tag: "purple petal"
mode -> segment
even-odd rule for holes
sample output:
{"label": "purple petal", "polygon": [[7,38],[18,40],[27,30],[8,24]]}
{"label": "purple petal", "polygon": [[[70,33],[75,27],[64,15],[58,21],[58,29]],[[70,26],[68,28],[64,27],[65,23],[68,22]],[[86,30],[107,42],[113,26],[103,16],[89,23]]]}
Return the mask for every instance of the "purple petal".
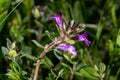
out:
{"label": "purple petal", "polygon": [[88,33],[86,32],[81,35],[76,36],[76,37],[78,41],[85,41],[86,45],[89,46],[90,46],[91,42],[87,39]]}
{"label": "purple petal", "polygon": [[91,42],[87,39],[86,38],[85,42],[87,46],[90,46]]}
{"label": "purple petal", "polygon": [[51,15],[50,18],[55,18],[57,23],[59,26],[60,27],[62,27],[62,15],[63,14],[59,13],[56,15]]}
{"label": "purple petal", "polygon": [[66,45],[61,45],[57,46],[57,48],[64,51],[68,51],[74,56],[76,56],[77,55],[76,50],[74,46],[70,44],[64,44]]}

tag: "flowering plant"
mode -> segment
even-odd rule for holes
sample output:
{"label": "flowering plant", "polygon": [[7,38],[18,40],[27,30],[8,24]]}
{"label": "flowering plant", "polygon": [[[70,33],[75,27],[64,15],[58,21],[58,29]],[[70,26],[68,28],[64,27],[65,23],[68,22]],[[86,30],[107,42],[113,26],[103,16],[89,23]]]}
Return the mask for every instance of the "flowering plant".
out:
{"label": "flowering plant", "polygon": [[60,34],[62,34],[60,37],[63,39],[62,42],[63,40],[62,45],[60,43],[57,47],[57,48],[62,50],[70,52],[73,56],[76,56],[77,55],[75,47],[71,44],[67,43],[67,40],[73,40],[73,38],[79,41],[85,41],[86,45],[89,46],[90,46],[91,42],[87,39],[88,33],[86,32],[80,35],[76,33],[77,34],[74,33],[73,35],[73,32],[77,32],[77,27],[72,27],[75,25],[70,24],[72,25],[67,25],[64,27],[69,29],[64,29],[63,26],[62,22],[63,24],[62,19],[62,15],[63,14],[59,13],[56,15],[51,15],[50,18],[55,18],[58,25],[60,29]]}
{"label": "flowering plant", "polygon": [[[0,43],[1,47],[0,62],[1,63],[0,70],[0,80],[105,80],[118,80],[120,75],[120,33],[119,20],[120,18],[118,13],[120,7],[119,0],[104,0],[105,1],[99,0],[44,0],[41,4],[41,0],[0,0],[0,25],[1,39]],[[60,11],[63,13],[58,13],[54,14],[52,13]],[[92,40],[92,45],[90,44]]]}
{"label": "flowering plant", "polygon": [[[48,51],[52,48],[54,47],[52,46],[56,46],[56,48],[61,50],[70,52],[73,56],[77,56],[77,52],[75,46],[74,48],[73,44],[70,43],[69,40],[76,41],[84,41],[88,47],[89,45],[90,47],[91,42],[87,39],[88,34],[89,33],[85,32],[84,33],[79,35],[78,32],[80,29],[81,28],[77,28],[79,27],[77,26],[85,28],[85,25],[80,25],[76,26],[74,25],[74,21],[69,22],[69,24],[67,24],[64,26],[63,27],[62,15],[63,14],[59,13],[56,15],[51,15],[50,18],[53,19],[53,18],[55,19],[58,26],[60,32],[60,36],[55,38],[55,40],[50,43],[51,44],[45,46],[44,49],[45,50],[41,53],[39,58],[42,59]],[[34,76],[34,80],[36,80],[38,72],[38,71],[40,64],[39,62],[41,61],[39,59],[38,62],[36,64],[36,68]]]}

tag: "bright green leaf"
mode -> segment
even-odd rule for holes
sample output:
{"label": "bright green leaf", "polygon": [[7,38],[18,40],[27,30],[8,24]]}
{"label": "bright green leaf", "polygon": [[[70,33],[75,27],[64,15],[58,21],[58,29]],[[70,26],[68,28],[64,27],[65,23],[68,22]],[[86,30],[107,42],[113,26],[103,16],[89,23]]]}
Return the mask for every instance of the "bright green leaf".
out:
{"label": "bright green leaf", "polygon": [[13,42],[11,46],[11,49],[15,49],[16,45],[16,42]]}
{"label": "bright green leaf", "polygon": [[0,0],[0,33],[4,25],[6,15],[7,15],[9,7],[11,0]]}
{"label": "bright green leaf", "polygon": [[58,72],[58,76],[62,76],[62,75],[64,71],[64,69],[62,69]]}
{"label": "bright green leaf", "polygon": [[75,44],[75,41],[73,40],[67,40],[66,42],[71,44]]}
{"label": "bright green leaf", "polygon": [[96,77],[95,77],[90,74],[88,73],[90,72],[85,71],[87,70],[81,69],[79,74],[87,78],[96,79]]}
{"label": "bright green leaf", "polygon": [[16,57],[17,56],[17,52],[14,50],[10,50],[9,53],[9,57],[12,58]]}
{"label": "bright green leaf", "polygon": [[84,67],[86,68],[82,68],[91,75],[97,77],[99,77],[99,75],[96,70],[95,68],[91,67]]}
{"label": "bright green leaf", "polygon": [[120,46],[120,35],[118,35],[117,40],[118,41],[116,41],[119,46]]}

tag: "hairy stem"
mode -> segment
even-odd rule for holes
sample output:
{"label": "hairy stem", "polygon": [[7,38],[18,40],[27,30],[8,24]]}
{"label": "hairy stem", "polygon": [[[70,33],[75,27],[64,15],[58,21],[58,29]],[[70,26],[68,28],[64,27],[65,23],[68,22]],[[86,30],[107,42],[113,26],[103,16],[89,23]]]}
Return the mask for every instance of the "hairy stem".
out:
{"label": "hairy stem", "polygon": [[44,48],[44,51],[40,54],[39,59],[36,64],[36,66],[34,74],[33,80],[37,80],[39,68],[40,66],[40,62],[44,57],[47,52],[56,45],[60,43],[61,43],[62,39],[61,41],[62,38],[55,38],[55,40],[48,45],[47,44]]}

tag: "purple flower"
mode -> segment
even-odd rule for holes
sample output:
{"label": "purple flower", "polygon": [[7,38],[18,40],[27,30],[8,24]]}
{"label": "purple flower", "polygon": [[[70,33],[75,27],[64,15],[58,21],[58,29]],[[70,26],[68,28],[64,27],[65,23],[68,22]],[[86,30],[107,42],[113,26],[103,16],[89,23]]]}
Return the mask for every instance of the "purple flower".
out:
{"label": "purple flower", "polygon": [[59,26],[60,27],[62,27],[62,15],[63,14],[59,13],[56,15],[51,15],[50,18],[55,18],[57,23]]}
{"label": "purple flower", "polygon": [[81,35],[79,35],[76,37],[78,41],[85,41],[86,45],[89,46],[90,46],[91,42],[87,39],[88,33],[86,32]]}
{"label": "purple flower", "polygon": [[73,56],[76,56],[77,55],[76,50],[74,46],[70,44],[66,44],[64,45],[60,45],[56,47],[61,50],[70,52]]}

